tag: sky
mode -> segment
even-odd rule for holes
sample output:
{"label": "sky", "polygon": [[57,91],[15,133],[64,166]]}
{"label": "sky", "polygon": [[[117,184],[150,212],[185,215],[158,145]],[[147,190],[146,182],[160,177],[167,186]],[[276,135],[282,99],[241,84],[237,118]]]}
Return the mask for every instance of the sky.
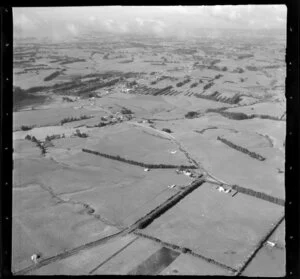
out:
{"label": "sky", "polygon": [[285,5],[239,5],[235,6],[223,5],[217,6],[105,6],[67,7],[19,8],[13,8],[14,37],[47,37],[55,41],[75,37],[91,31],[102,31],[120,34],[149,34],[159,36],[174,36],[183,37],[195,35],[196,28],[208,28],[221,29],[226,28],[259,30],[264,29],[286,29],[286,23],[287,9]]}

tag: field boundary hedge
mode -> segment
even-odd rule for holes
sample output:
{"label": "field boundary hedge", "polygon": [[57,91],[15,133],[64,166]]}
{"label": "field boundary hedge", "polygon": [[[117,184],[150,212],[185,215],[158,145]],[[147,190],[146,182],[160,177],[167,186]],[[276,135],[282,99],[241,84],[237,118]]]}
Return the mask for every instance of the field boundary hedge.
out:
{"label": "field boundary hedge", "polygon": [[134,160],[123,158],[117,155],[118,156],[103,153],[87,149],[83,148],[82,151],[88,153],[104,157],[110,159],[115,160],[133,165],[139,166],[145,168],[153,169],[166,168],[172,168],[191,169],[196,169],[197,167],[193,165],[180,165],[156,164],[152,164],[134,161]]}
{"label": "field boundary hedge", "polygon": [[283,206],[285,205],[285,200],[271,196],[262,192],[260,192],[247,188],[242,187],[237,185],[232,185],[232,189],[237,191],[237,192],[252,196],[269,202]]}
{"label": "field boundary hedge", "polygon": [[158,218],[163,214],[169,209],[175,205],[186,196],[199,187],[204,183],[205,183],[205,179],[202,176],[196,180],[194,180],[191,184],[184,188],[184,190],[178,192],[166,200],[166,201],[155,208],[143,217],[138,220],[131,226],[130,230],[141,229],[143,229],[153,222],[154,220]]}
{"label": "field boundary hedge", "polygon": [[[273,120],[278,121],[286,121],[282,119],[281,118],[264,114],[247,114],[240,112],[234,112],[224,111],[224,109],[221,110],[217,109],[209,109],[205,111],[208,112],[213,112],[221,114],[224,117],[235,120],[243,120],[256,118]],[[227,109],[229,108],[224,108]]]}
{"label": "field boundary hedge", "polygon": [[225,144],[234,149],[250,156],[251,157],[260,161],[264,161],[266,158],[262,156],[261,155],[254,152],[252,152],[245,148],[235,144],[229,141],[224,138],[222,138],[218,136],[217,139],[217,140],[221,141]]}
{"label": "field boundary hedge", "polygon": [[187,253],[199,258],[211,264],[217,265],[218,266],[231,272],[237,272],[237,270],[224,264],[217,261],[213,259],[202,255],[192,251],[191,249],[174,244],[163,241],[155,237],[151,236],[147,234],[142,233],[142,232],[137,231],[133,233],[136,235],[147,239],[149,239],[166,247],[173,250],[178,251],[181,253]]}

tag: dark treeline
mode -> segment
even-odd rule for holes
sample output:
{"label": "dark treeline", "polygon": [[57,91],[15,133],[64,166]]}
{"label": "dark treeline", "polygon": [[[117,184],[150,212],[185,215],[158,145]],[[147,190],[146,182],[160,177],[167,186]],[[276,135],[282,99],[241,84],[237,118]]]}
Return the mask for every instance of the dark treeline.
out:
{"label": "dark treeline", "polygon": [[173,88],[173,86],[168,86],[164,88],[159,90],[154,93],[153,92],[153,96],[162,95],[160,94],[164,93],[169,90]]}
{"label": "dark treeline", "polygon": [[34,126],[29,126],[23,125],[19,128],[23,131],[27,131],[32,129],[36,126],[32,125]]}
{"label": "dark treeline", "polygon": [[84,62],[87,60],[83,59],[78,59],[80,58],[76,59],[67,59],[67,60],[60,63],[60,65],[71,64],[71,63],[80,62]]}
{"label": "dark treeline", "polygon": [[194,94],[196,97],[205,99],[212,100],[225,103],[233,104],[237,104],[241,101],[241,97],[238,93],[234,95],[234,96],[230,98],[226,97],[222,97],[222,94],[220,92],[216,91],[215,92],[209,95],[198,94]]}
{"label": "dark treeline", "polygon": [[[205,111],[208,112],[214,112],[218,113],[227,118],[235,120],[243,120],[257,118],[274,120],[278,121],[282,120],[278,117],[270,116],[271,115],[259,114],[252,114],[248,115],[244,113],[240,112],[230,112],[222,110],[216,109],[209,109]],[[199,95],[202,96],[204,95]]]}
{"label": "dark treeline", "polygon": [[44,156],[46,153],[46,148],[43,143],[43,142],[36,139],[36,137],[28,135],[24,138],[27,140],[29,140],[33,142],[38,146],[36,147],[39,147],[41,151],[41,154]]}
{"label": "dark treeline", "polygon": [[185,118],[191,119],[195,118],[199,116],[199,113],[195,111],[192,111],[188,112],[186,115],[185,113]]}
{"label": "dark treeline", "polygon": [[238,55],[237,59],[242,59],[254,57],[254,55],[252,54],[240,54],[242,55]]}
{"label": "dark treeline", "polygon": [[193,165],[179,165],[159,164],[151,164],[139,162],[132,160],[120,157],[120,156],[111,155],[83,148],[82,151],[88,153],[104,157],[110,159],[115,160],[126,163],[138,166],[145,168],[153,169],[164,168],[170,168],[189,169],[196,169],[197,167]]}
{"label": "dark treeline", "polygon": [[237,191],[238,192],[245,194],[261,199],[277,204],[283,206],[285,205],[285,201],[282,199],[271,196],[264,193],[255,191],[251,189],[246,188],[238,186],[239,185],[234,185],[233,184],[232,189]]}
{"label": "dark treeline", "polygon": [[262,161],[264,161],[266,158],[254,152],[252,152],[245,148],[237,145],[229,141],[224,138],[222,138],[218,136],[217,139],[221,141],[225,144],[232,148],[237,150],[250,156],[255,159]]}
{"label": "dark treeline", "polygon": [[59,75],[60,75],[61,72],[60,71],[56,71],[54,72],[48,76],[44,78],[44,81],[49,81],[55,78]]}
{"label": "dark treeline", "polygon": [[186,79],[183,81],[176,84],[177,87],[180,87],[191,81],[188,77],[187,79]]}
{"label": "dark treeline", "polygon": [[177,193],[169,198],[168,200],[151,211],[145,216],[138,220],[133,226],[135,226],[140,229],[144,229],[146,227],[156,219],[159,217],[169,209],[179,202],[182,199],[194,190],[203,184],[206,181],[203,179],[199,179],[198,177],[198,179],[192,182],[189,186],[185,187],[183,191]]}
{"label": "dark treeline", "polygon": [[79,117],[71,117],[65,118],[60,121],[61,125],[63,125],[63,124],[75,121],[77,121],[89,119],[94,117],[92,116],[83,115]]}

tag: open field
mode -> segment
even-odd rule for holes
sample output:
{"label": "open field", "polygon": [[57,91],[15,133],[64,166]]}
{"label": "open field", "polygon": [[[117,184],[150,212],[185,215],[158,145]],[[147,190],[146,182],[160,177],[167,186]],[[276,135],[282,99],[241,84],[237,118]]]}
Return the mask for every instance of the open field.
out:
{"label": "open field", "polygon": [[[17,40],[14,46],[13,179],[13,241],[12,263],[13,273],[21,275],[223,275],[268,276],[284,276],[285,256],[285,220],[276,228],[284,214],[285,144],[286,119],[284,50],[285,42],[281,33],[265,38],[258,33],[249,35],[228,31],[227,36],[205,33],[198,37],[175,38],[122,34],[118,35],[95,33],[91,29],[91,34],[79,35],[77,39],[53,42]],[[39,256],[36,263],[30,257],[35,254]]]}
{"label": "open field", "polygon": [[[278,277],[282,277],[286,275],[285,268],[286,261],[285,236],[285,221],[283,221],[270,237],[269,240],[277,245],[273,248],[267,243],[261,248],[256,256],[242,274],[244,276],[255,276]],[[265,268],[266,264],[269,268],[267,269]]]}
{"label": "open field", "polygon": [[189,255],[183,254],[182,254],[172,263],[165,269],[159,274],[162,275],[200,275],[207,276],[205,275],[211,276],[218,275],[223,276],[227,276],[231,274],[229,272],[214,265],[206,262],[205,261]]}
{"label": "open field", "polygon": [[166,242],[189,248],[195,252],[212,258],[233,268],[237,268],[251,251],[258,243],[262,235],[266,234],[270,227],[282,216],[284,211],[282,207],[240,194],[233,196],[218,192],[215,185],[206,183],[199,188],[155,221],[148,227],[141,232],[159,238]]}

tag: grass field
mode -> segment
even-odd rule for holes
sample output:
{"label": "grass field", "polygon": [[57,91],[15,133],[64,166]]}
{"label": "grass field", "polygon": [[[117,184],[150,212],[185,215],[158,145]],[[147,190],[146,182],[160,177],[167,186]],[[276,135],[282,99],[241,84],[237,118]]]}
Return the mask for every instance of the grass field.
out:
{"label": "grass field", "polygon": [[283,214],[283,207],[240,194],[233,197],[231,195],[218,192],[215,186],[205,183],[179,203],[153,222],[150,226],[143,230],[143,232],[152,236],[157,237],[166,242],[189,248],[193,251],[207,257],[212,258],[233,268],[237,268],[260,241],[262,237]]}

